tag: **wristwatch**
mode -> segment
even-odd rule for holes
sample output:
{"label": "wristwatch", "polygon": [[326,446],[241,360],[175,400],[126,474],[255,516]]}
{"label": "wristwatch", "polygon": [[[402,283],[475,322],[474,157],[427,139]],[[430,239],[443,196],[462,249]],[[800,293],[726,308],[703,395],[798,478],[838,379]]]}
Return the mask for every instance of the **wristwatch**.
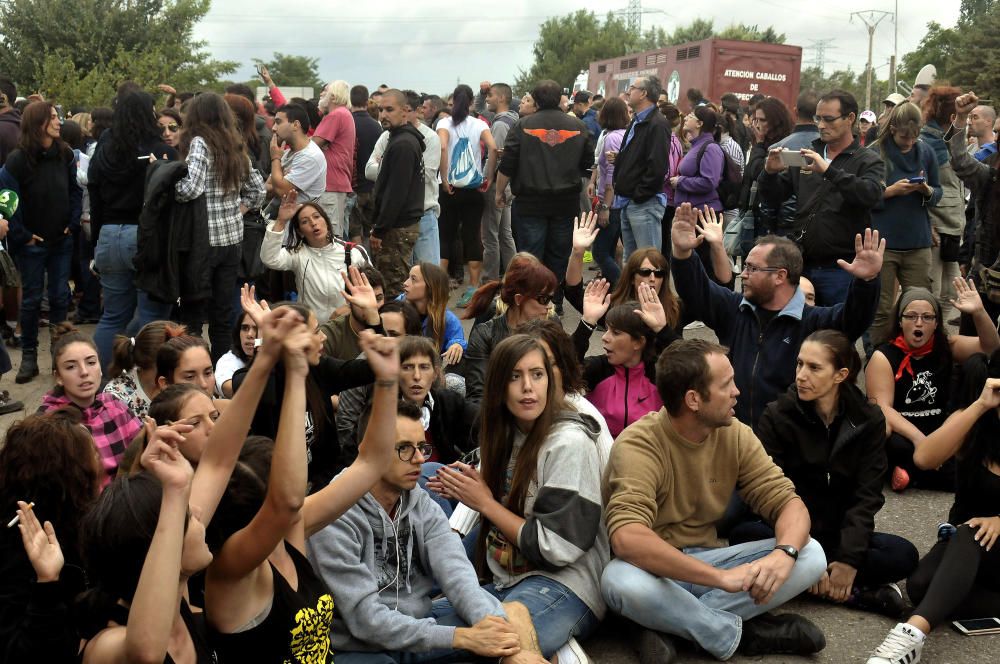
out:
{"label": "wristwatch", "polygon": [[779,550],[785,553],[789,556],[794,560],[797,560],[799,554],[798,550],[794,547],[790,545],[779,545],[774,546],[774,550]]}
{"label": "wristwatch", "polygon": [[610,209],[607,205],[603,203],[599,203],[596,207],[596,211],[600,212],[607,211]]}

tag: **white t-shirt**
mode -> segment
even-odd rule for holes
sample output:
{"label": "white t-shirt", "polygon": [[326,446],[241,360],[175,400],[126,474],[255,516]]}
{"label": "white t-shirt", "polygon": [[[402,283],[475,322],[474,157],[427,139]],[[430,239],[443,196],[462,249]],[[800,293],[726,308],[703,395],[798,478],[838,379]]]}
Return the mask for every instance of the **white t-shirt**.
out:
{"label": "white t-shirt", "polygon": [[230,350],[218,360],[215,370],[215,377],[217,389],[219,394],[223,394],[222,387],[224,383],[232,379],[236,371],[242,368],[247,364],[239,358]]}
{"label": "white t-shirt", "polygon": [[286,150],[281,159],[282,170],[285,178],[299,190],[297,202],[303,203],[318,199],[326,190],[326,174],[327,166],[325,157],[322,151],[311,139],[305,148],[298,151]]}
{"label": "white t-shirt", "polygon": [[438,131],[447,130],[449,138],[447,148],[449,163],[449,172],[451,172],[455,157],[454,149],[460,138],[467,138],[474,162],[477,166],[479,172],[483,173],[483,158],[481,144],[482,131],[489,131],[488,125],[482,120],[469,116],[456,127],[453,126],[451,117],[446,117],[441,119],[436,128]]}

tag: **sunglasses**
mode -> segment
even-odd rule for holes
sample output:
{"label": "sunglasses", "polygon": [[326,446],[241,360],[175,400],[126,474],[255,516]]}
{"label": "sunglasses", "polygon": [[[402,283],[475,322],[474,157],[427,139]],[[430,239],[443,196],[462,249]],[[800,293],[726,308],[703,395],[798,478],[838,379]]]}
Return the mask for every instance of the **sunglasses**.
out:
{"label": "sunglasses", "polygon": [[179,125],[175,123],[170,124],[161,126],[161,134],[163,130],[168,130],[172,132],[177,132],[179,129]]}
{"label": "sunglasses", "polygon": [[547,306],[551,302],[553,298],[553,294],[542,294],[533,297],[539,304],[543,306]]}
{"label": "sunglasses", "polygon": [[665,277],[667,271],[663,269],[641,268],[636,271],[636,274],[644,278],[648,278],[651,275],[661,279]]}

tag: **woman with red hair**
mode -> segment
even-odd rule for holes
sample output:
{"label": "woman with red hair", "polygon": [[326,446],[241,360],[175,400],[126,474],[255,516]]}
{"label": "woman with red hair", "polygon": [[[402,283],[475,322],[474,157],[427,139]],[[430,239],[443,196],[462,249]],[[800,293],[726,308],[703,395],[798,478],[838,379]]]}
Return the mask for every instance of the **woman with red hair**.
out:
{"label": "woman with red hair", "polygon": [[[479,288],[472,297],[464,315],[465,319],[473,319],[493,305],[496,309],[495,317],[473,327],[466,351],[466,399],[478,404],[482,397],[486,369],[492,351],[499,342],[511,335],[515,328],[527,321],[547,318],[549,314],[549,306],[558,283],[555,275],[533,255],[525,252],[519,252],[511,259],[502,281],[492,281]],[[494,306],[493,299],[496,295],[497,299]]]}

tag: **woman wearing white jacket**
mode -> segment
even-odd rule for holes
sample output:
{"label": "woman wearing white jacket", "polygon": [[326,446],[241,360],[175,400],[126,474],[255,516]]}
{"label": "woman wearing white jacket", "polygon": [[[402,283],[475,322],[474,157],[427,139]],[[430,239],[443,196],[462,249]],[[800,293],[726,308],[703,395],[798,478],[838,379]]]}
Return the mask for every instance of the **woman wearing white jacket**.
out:
{"label": "woman wearing white jacket", "polygon": [[[310,308],[320,322],[330,319],[338,308],[345,305],[343,272],[347,270],[346,245],[333,235],[327,214],[317,202],[296,203],[296,192],[292,191],[282,199],[277,219],[268,226],[261,247],[261,261],[270,269],[292,271],[295,275],[299,301]],[[371,263],[363,248],[352,245],[350,264],[361,268]],[[288,245],[282,244],[290,221],[291,228]]]}

